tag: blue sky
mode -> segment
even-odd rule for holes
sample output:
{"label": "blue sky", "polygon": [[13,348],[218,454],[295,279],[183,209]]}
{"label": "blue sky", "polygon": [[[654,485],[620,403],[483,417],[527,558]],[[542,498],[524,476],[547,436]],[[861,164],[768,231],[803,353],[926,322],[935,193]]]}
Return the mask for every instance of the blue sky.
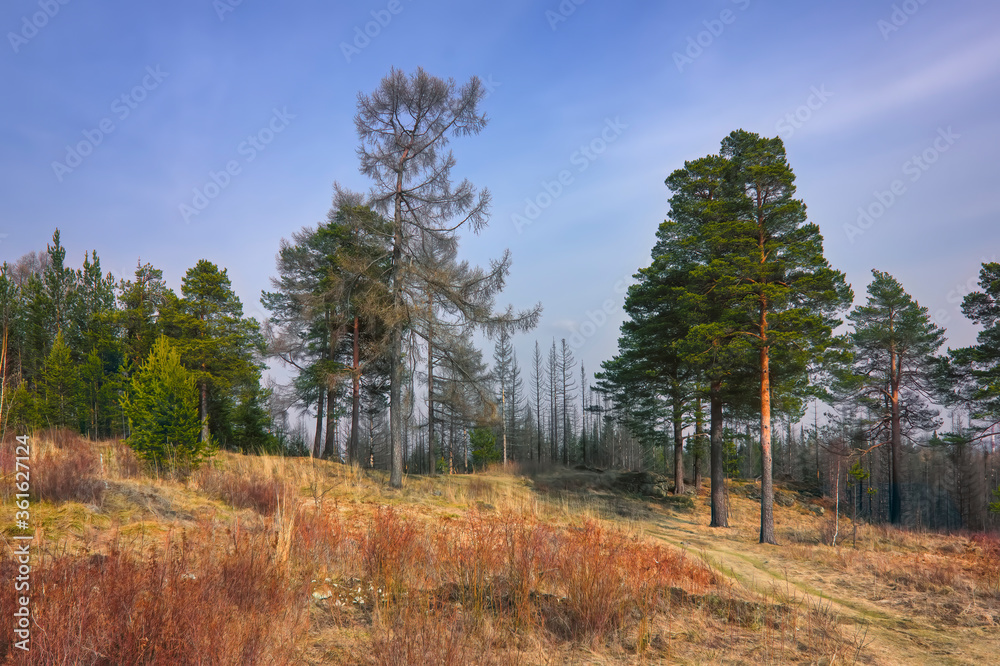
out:
{"label": "blue sky", "polygon": [[516,342],[524,368],[535,339],[569,338],[590,372],[614,353],[627,278],[648,261],[655,231],[668,212],[665,177],[685,161],[716,151],[723,136],[738,128],[783,138],[811,219],[820,225],[831,265],[846,272],[860,302],[873,268],[888,271],[946,327],[952,347],[973,343],[976,330],[960,315],[960,296],[975,286],[980,263],[1000,255],[1000,189],[996,186],[1000,91],[1000,6],[980,0],[822,3],[733,0],[693,3],[516,2],[474,3],[380,0],[352,3],[183,0],[167,3],[8,0],[0,11],[0,70],[4,93],[0,123],[0,259],[13,260],[30,250],[42,250],[58,226],[74,267],[96,248],[106,271],[130,276],[138,259],[162,269],[171,287],[202,257],[227,268],[247,313],[262,318],[258,298],[273,273],[279,239],[325,218],[335,180],[357,190],[368,188],[357,170],[353,121],[357,93],[372,91],[392,66],[464,81],[476,74],[493,89],[483,105],[492,120],[479,136],[455,139],[456,173],[493,192],[493,222],[480,236],[464,239],[464,256],[481,264],[510,247],[515,262],[502,303],[545,307],[539,328]]}

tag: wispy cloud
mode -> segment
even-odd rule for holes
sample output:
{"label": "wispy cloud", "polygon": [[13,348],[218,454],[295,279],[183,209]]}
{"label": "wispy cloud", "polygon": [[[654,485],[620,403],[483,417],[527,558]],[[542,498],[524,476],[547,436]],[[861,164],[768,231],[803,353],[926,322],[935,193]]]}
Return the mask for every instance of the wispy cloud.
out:
{"label": "wispy cloud", "polygon": [[[949,56],[912,70],[900,77],[889,80],[891,68],[879,68],[860,85],[855,85],[842,96],[823,118],[814,123],[810,130],[825,133],[839,132],[849,127],[870,123],[891,113],[900,111],[929,99],[943,96],[957,90],[968,90],[980,81],[996,76],[1000,69],[1000,41],[989,39],[971,45]],[[899,63],[893,63],[893,70]]]}

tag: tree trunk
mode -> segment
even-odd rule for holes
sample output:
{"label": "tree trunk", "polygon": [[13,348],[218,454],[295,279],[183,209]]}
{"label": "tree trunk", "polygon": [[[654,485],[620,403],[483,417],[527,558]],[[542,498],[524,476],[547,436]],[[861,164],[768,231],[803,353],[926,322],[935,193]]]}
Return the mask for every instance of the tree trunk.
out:
{"label": "tree trunk", "polygon": [[432,340],[433,332],[432,322],[433,312],[432,296],[428,294],[428,346],[427,371],[428,375],[427,379],[428,387],[428,463],[432,477],[435,473],[434,446],[434,431],[435,421],[433,393],[434,389],[433,346]]}
{"label": "tree trunk", "polygon": [[[394,322],[392,329],[390,343],[390,364],[391,368],[390,385],[390,487],[401,488],[403,463],[402,440],[403,418],[401,400],[401,390],[403,378],[402,351],[402,322]],[[402,299],[403,279],[402,256],[403,236],[402,201],[403,171],[408,154],[408,148],[402,155],[397,177],[394,212],[394,230],[391,285],[393,300],[393,308],[395,313],[401,312],[403,304]]]}
{"label": "tree trunk", "polygon": [[[764,345],[760,350],[761,384],[760,388],[761,416],[760,429],[762,474],[761,491],[761,518],[760,543],[776,544],[774,529],[773,504],[774,491],[773,486],[772,465],[771,421],[770,388],[769,347]],[[766,319],[762,316],[761,328],[766,332]]]}
{"label": "tree trunk", "polygon": [[566,375],[566,359],[565,340],[563,340],[563,353],[562,376],[563,392],[562,390],[563,406],[563,464],[568,466],[569,462],[569,457],[568,453],[569,449],[570,426],[568,408],[568,383]]}
{"label": "tree trunk", "polygon": [[507,430],[506,407],[506,393],[503,387],[501,387],[502,397],[502,405],[501,416],[503,424],[502,429],[502,456],[503,466],[507,467]]}
{"label": "tree trunk", "polygon": [[201,442],[208,442],[210,437],[208,415],[207,382],[203,379],[200,383],[200,400],[201,422]]}
{"label": "tree trunk", "polygon": [[[336,425],[334,415],[336,411],[335,406],[335,393],[332,389],[328,389],[326,395],[326,429],[324,446],[322,458],[327,459],[332,459],[335,453],[335,442]],[[337,458],[339,458],[339,451],[336,451]]]}
{"label": "tree trunk", "polygon": [[723,461],[723,427],[721,389],[721,381],[712,381],[710,387],[710,428],[711,502],[711,527],[728,527],[728,509],[726,500]]}
{"label": "tree trunk", "polygon": [[[674,452],[674,493],[678,495],[684,493],[683,432],[683,415],[682,406],[679,401],[675,401],[673,417]],[[666,461],[666,443],[664,447],[665,463]]]}
{"label": "tree trunk", "polygon": [[901,462],[901,424],[898,359],[896,353],[893,349],[890,353],[890,375],[891,433],[891,481],[889,515],[889,523],[894,524],[902,523],[900,474]]}
{"label": "tree trunk", "polygon": [[358,456],[360,404],[360,378],[359,355],[359,324],[358,317],[354,318],[352,385],[352,416],[350,440],[348,446],[348,464],[353,465],[357,462]]}
{"label": "tree trunk", "polygon": [[702,454],[703,422],[703,415],[701,407],[701,398],[698,397],[696,407],[695,436],[696,445],[694,448],[695,453],[694,458],[694,483],[696,495],[700,495],[700,491],[703,483],[702,472],[702,468],[703,458]]}
{"label": "tree trunk", "polygon": [[324,406],[325,396],[321,391],[319,397],[317,404],[317,416],[316,427],[313,446],[313,457],[318,459],[321,455],[322,436],[323,426]]}
{"label": "tree trunk", "polygon": [[0,442],[6,432],[5,407],[7,364],[8,328],[5,322],[2,335],[2,347],[0,347]]}
{"label": "tree trunk", "polygon": [[584,365],[581,359],[581,448],[583,460],[583,465],[587,466],[589,462],[587,448],[587,404],[586,381],[586,375]]}
{"label": "tree trunk", "polygon": [[[542,449],[543,445],[542,436],[542,422],[540,397],[541,393],[541,373],[539,367],[536,362],[535,374],[536,384],[535,383],[536,393],[536,432],[537,440],[536,444],[537,450],[537,461],[540,465],[542,458]],[[539,354],[536,341],[536,355]]]}
{"label": "tree trunk", "polygon": [[448,448],[449,462],[449,475],[453,475],[455,473],[454,468],[454,450],[455,446],[454,437],[454,419],[451,419],[450,424]]}

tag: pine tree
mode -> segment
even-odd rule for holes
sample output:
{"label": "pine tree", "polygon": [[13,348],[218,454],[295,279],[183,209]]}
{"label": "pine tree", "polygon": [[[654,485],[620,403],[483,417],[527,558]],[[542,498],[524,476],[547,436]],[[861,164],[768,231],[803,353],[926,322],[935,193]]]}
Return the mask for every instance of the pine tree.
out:
{"label": "pine tree", "polygon": [[841,323],[836,314],[847,307],[854,297],[842,273],[831,269],[823,254],[822,238],[817,225],[806,222],[805,203],[795,198],[794,174],[788,164],[781,138],[768,139],[739,129],[723,141],[721,155],[728,160],[730,171],[728,180],[735,218],[730,225],[730,251],[726,253],[724,273],[733,281],[722,290],[730,304],[727,316],[734,330],[746,338],[759,355],[760,443],[762,458],[761,543],[774,544],[772,445],[771,441],[772,361],[779,355],[785,374],[806,378],[810,364],[817,363],[834,342],[832,330]]}
{"label": "pine tree", "polygon": [[723,403],[726,397],[743,393],[733,375],[733,370],[747,364],[747,349],[733,343],[733,330],[724,319],[726,304],[718,285],[728,283],[721,268],[723,258],[730,249],[727,225],[733,216],[731,201],[728,197],[727,164],[723,158],[712,155],[685,163],[684,167],[673,172],[665,181],[672,194],[670,201],[670,218],[659,226],[653,255],[674,273],[684,277],[676,284],[674,298],[683,305],[688,326],[686,334],[676,345],[680,361],[696,368],[709,403],[709,442],[711,527],[728,527],[723,446]]}
{"label": "pine tree", "polygon": [[935,381],[940,366],[934,356],[944,341],[944,331],[933,323],[926,307],[922,307],[906,293],[900,283],[887,273],[873,270],[873,281],[869,284],[867,304],[858,307],[847,316],[854,328],[850,335],[854,357],[853,369],[845,384],[848,393],[860,399],[876,418],[870,429],[877,442],[890,444],[891,470],[889,500],[889,521],[898,525],[902,520],[902,438],[914,430],[929,430],[941,424],[928,404],[939,397]]}
{"label": "pine tree", "polygon": [[966,362],[970,369],[972,414],[973,418],[984,421],[979,428],[982,433],[1000,421],[1000,262],[987,262],[982,265],[979,277],[980,290],[969,294],[963,299],[962,310],[966,317],[984,328],[978,333],[976,346],[957,352]]}
{"label": "pine tree", "polygon": [[[206,260],[200,260],[182,279],[182,299],[168,293],[162,316],[165,334],[172,339],[186,367],[195,374],[199,389],[199,412],[202,442],[207,444],[212,434],[226,443],[232,442],[229,416],[243,386],[259,385],[262,365],[259,361],[264,345],[257,321],[243,317],[242,304],[233,291],[226,271]],[[210,413],[214,414],[214,420],[210,420]]]}
{"label": "pine tree", "polygon": [[598,374],[603,390],[609,391],[624,408],[631,431],[651,449],[662,443],[665,467],[670,459],[668,448],[672,439],[662,429],[662,425],[670,424],[672,433],[674,480],[674,493],[684,492],[683,432],[686,422],[685,413],[697,389],[698,367],[681,352],[681,344],[691,327],[691,313],[686,310],[683,288],[688,279],[686,271],[677,270],[670,255],[657,254],[662,248],[659,243],[654,247],[652,264],[636,273],[637,282],[630,286],[625,304],[626,320],[622,326],[618,355],[604,366],[604,372]]}
{"label": "pine tree", "polygon": [[49,336],[48,340],[54,340],[56,334],[61,331],[65,338],[73,338],[75,334],[73,317],[75,306],[77,280],[75,272],[65,266],[66,249],[61,245],[60,231],[56,229],[52,238],[52,244],[47,246],[47,252],[50,260],[48,266],[42,275],[43,286],[41,306],[44,311],[45,319],[43,324]]}

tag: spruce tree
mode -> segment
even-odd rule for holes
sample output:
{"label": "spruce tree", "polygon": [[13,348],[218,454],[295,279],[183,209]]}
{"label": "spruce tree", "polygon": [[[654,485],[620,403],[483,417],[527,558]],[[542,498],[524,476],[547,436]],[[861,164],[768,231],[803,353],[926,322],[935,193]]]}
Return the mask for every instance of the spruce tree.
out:
{"label": "spruce tree", "polygon": [[201,429],[196,388],[197,382],[196,375],[183,367],[179,353],[165,337],[160,337],[154,344],[147,359],[138,367],[132,377],[124,404],[130,430],[127,442],[141,458],[148,461],[156,467],[195,466],[212,453],[209,442],[201,438]]}
{"label": "spruce tree", "polygon": [[41,418],[44,425],[71,428],[76,431],[79,426],[78,402],[79,392],[79,380],[76,367],[71,357],[71,351],[61,331],[56,336],[54,343],[45,363],[42,374],[41,393],[43,400]]}

